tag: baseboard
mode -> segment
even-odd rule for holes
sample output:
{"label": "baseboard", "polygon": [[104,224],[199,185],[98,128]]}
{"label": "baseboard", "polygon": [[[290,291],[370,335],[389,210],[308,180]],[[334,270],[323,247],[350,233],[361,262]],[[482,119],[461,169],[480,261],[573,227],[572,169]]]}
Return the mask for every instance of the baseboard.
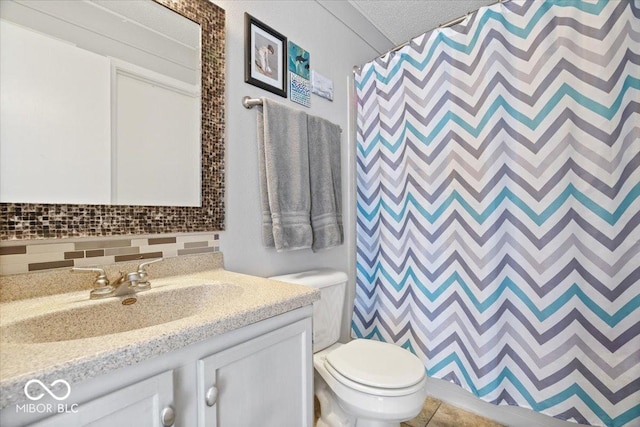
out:
{"label": "baseboard", "polygon": [[529,409],[511,406],[501,405],[495,405],[481,400],[466,390],[450,382],[433,378],[428,378],[428,385],[429,395],[437,399],[457,407],[479,415],[509,427],[577,427],[576,423],[556,419],[536,412]]}

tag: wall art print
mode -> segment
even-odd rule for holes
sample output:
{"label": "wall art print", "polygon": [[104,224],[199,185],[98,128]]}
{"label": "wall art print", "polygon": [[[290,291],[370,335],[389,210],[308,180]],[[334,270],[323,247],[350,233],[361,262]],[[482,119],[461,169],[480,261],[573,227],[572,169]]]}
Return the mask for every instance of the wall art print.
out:
{"label": "wall art print", "polygon": [[287,41],[286,37],[245,12],[245,82],[269,91],[283,97],[287,97],[287,72],[286,68],[287,48]]}
{"label": "wall art print", "polygon": [[310,54],[305,50],[293,42],[289,41],[288,48],[288,65],[290,76],[290,83],[289,96],[292,101],[308,107],[311,105],[311,86],[309,78],[310,74]]}
{"label": "wall art print", "polygon": [[311,70],[311,86],[312,93],[317,95],[330,101],[333,101],[333,81],[314,70]]}

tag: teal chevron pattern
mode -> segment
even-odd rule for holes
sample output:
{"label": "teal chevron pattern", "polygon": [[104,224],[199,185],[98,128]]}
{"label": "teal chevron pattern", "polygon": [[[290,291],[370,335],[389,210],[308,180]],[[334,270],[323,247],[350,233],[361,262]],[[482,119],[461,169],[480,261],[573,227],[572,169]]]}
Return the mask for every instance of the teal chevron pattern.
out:
{"label": "teal chevron pattern", "polygon": [[613,426],[640,426],[640,0],[514,0],[480,9],[464,24],[424,34],[397,52],[364,65],[356,77],[358,109],[357,157],[357,238],[356,295],[352,325],[352,335],[395,343],[412,351],[423,360],[428,375],[454,382],[487,402],[516,405],[579,424]]}

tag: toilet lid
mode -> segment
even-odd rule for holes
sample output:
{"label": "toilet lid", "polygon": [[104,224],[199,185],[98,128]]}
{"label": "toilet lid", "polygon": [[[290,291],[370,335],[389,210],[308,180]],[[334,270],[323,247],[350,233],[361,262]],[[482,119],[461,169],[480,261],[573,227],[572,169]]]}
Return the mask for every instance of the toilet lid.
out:
{"label": "toilet lid", "polygon": [[411,387],[421,381],[425,374],[425,368],[419,359],[407,350],[392,344],[371,340],[360,339],[349,342],[326,355],[326,362],[341,375],[351,380],[364,385],[380,388],[387,388],[391,389]]}

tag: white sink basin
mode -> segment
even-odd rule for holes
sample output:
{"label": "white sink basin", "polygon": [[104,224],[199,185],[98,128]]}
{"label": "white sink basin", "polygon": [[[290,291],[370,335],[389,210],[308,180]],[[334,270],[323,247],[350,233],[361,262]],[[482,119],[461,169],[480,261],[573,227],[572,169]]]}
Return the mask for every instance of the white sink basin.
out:
{"label": "white sink basin", "polygon": [[119,297],[114,297],[97,300],[86,300],[54,306],[46,312],[14,321],[0,327],[0,342],[13,343],[40,343],[66,341],[122,333],[176,321],[207,311],[219,309],[229,302],[240,297],[243,291],[241,287],[232,284],[220,283],[212,283],[181,287],[164,286],[140,293]]}

